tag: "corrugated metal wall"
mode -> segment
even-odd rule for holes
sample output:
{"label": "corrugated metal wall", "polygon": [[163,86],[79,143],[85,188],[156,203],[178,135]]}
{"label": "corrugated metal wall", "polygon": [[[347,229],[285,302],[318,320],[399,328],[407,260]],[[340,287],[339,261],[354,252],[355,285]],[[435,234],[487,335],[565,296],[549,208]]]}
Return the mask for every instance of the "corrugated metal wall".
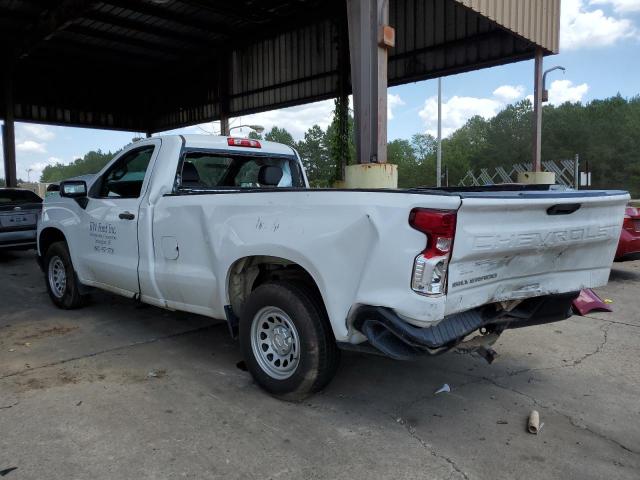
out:
{"label": "corrugated metal wall", "polygon": [[299,99],[320,99],[332,95],[337,91],[338,81],[338,23],[329,19],[296,30],[282,33],[276,36],[233,51],[231,60],[229,101],[231,114],[241,114],[261,110],[267,105],[275,107],[297,103]]}
{"label": "corrugated metal wall", "polygon": [[[390,24],[396,28],[396,47],[390,51],[388,72],[390,86],[531,58],[535,47],[532,43],[503,29],[493,21],[453,0],[390,0]],[[326,19],[231,51],[229,73],[229,114],[235,116],[336,97],[339,86],[340,29],[345,19]],[[187,107],[183,98],[178,111],[169,104],[170,111],[157,115],[154,130],[162,130],[184,125],[186,121],[205,121],[218,116],[219,108],[213,105],[204,109],[202,103]],[[219,102],[220,84],[210,84],[205,89],[207,102]]]}
{"label": "corrugated metal wall", "polygon": [[500,25],[521,36],[532,41],[550,52],[557,53],[559,49],[559,38],[560,0],[455,0],[494,21]]}
{"label": "corrugated metal wall", "polygon": [[[346,6],[341,17],[341,0],[331,0],[334,9],[317,18],[307,18],[304,25],[294,25],[279,32],[257,36],[246,45],[231,45],[222,52],[211,51],[197,59],[185,57],[182,63],[168,67],[160,63],[154,68],[132,65],[121,71],[87,72],[73,77],[54,63],[49,73],[39,65],[21,70],[15,84],[16,116],[18,120],[120,129],[161,131],[218,119],[225,105],[231,117],[336,97],[340,86],[340,58],[347,58],[343,71],[349,75],[346,29]],[[557,49],[559,0],[390,0],[390,24],[396,28],[396,47],[390,50],[388,72],[390,86],[532,58],[536,42],[551,52]]]}

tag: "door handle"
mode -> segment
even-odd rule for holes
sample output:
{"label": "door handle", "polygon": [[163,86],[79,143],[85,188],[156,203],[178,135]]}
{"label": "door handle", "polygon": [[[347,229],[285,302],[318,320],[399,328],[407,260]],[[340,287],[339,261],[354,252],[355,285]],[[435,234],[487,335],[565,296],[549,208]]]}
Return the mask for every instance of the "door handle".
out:
{"label": "door handle", "polygon": [[135,219],[135,215],[134,214],[127,211],[120,213],[119,216],[120,219],[129,220],[133,220]]}

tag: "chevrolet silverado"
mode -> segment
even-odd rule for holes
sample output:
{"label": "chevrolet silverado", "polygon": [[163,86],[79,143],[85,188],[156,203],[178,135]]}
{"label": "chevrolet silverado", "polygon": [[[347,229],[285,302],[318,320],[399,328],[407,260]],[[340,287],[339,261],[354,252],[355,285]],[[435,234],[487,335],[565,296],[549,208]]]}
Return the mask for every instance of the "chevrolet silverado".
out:
{"label": "chevrolet silverado", "polygon": [[61,182],[58,194],[46,197],[38,233],[38,253],[50,297],[59,308],[79,308],[93,288],[106,290],[158,307],[195,313],[227,321],[232,335],[237,335],[249,371],[260,386],[280,398],[299,399],[324,387],[336,372],[341,348],[370,351],[402,360],[457,349],[478,352],[491,361],[491,344],[506,329],[562,320],[570,316],[571,303],[581,289],[601,286],[607,283],[629,195],[622,191],[575,191],[546,186],[510,185],[478,188],[369,190],[310,189],[299,155],[289,146],[253,139],[175,134],[142,140],[129,145],[95,176]]}

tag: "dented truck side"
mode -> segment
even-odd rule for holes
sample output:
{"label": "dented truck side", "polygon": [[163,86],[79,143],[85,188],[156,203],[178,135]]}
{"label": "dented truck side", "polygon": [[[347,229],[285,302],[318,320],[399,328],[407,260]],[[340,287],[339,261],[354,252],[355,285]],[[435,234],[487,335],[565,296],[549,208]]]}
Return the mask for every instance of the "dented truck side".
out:
{"label": "dented truck side", "polygon": [[[581,289],[602,286],[607,282],[629,194],[617,191],[580,192],[515,186],[510,190],[480,189],[476,191],[421,189],[385,191],[309,189],[297,153],[288,147],[268,142],[249,143],[225,137],[165,136],[134,143],[93,179],[85,197],[66,196],[63,181],[60,197],[47,197],[39,230],[39,252],[51,297],[59,306],[76,307],[89,288],[101,288],[163,308],[185,311],[225,320],[239,339],[250,370],[260,385],[283,398],[297,398],[322,388],[330,379],[337,365],[338,347],[372,350],[399,359],[443,352],[456,347],[488,355],[488,346],[503,330],[568,318],[571,301]],[[126,153],[145,147],[152,152],[135,198],[103,197],[95,193],[98,185]],[[65,267],[70,288],[76,283],[77,297],[69,299],[52,285],[52,260]],[[257,180],[239,181],[238,172],[256,170]],[[195,173],[190,159],[209,159]],[[65,265],[63,247],[68,251],[69,260]],[[52,245],[62,252],[51,256]],[[467,343],[474,333],[480,337]]]}

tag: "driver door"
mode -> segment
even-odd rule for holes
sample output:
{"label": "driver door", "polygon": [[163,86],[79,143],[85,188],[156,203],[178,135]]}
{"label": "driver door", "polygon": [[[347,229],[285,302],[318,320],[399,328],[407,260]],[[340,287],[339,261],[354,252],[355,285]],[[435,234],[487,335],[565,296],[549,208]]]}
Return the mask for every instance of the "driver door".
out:
{"label": "driver door", "polygon": [[152,145],[145,145],[125,153],[104,172],[98,180],[92,185],[85,213],[87,217],[83,223],[87,229],[88,241],[85,251],[85,263],[92,281],[101,286],[122,294],[133,294],[139,292],[138,274],[138,219],[140,203],[148,182],[149,167],[156,147]]}

